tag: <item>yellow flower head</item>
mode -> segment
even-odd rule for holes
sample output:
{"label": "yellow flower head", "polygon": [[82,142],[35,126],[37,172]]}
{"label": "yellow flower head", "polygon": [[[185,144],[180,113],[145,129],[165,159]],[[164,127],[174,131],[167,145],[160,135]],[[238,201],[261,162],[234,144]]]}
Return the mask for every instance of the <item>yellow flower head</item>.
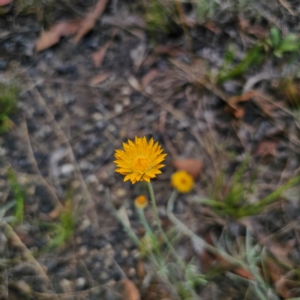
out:
{"label": "yellow flower head", "polygon": [[194,181],[192,176],[188,173],[185,171],[178,171],[174,173],[171,178],[171,182],[174,188],[175,188],[181,193],[187,193],[191,191],[194,185]]}
{"label": "yellow flower head", "polygon": [[147,198],[143,195],[141,195],[137,197],[134,202],[136,207],[140,209],[144,209],[148,204]]}
{"label": "yellow flower head", "polygon": [[147,141],[146,137],[135,137],[135,142],[128,140],[128,144],[123,143],[124,150],[115,150],[115,156],[116,160],[114,161],[118,168],[114,171],[126,176],[123,181],[131,180],[132,184],[136,183],[138,181],[145,181],[150,182],[150,179],[156,177],[156,175],[162,173],[159,169],[163,167],[162,162],[167,154],[162,154],[163,150],[160,145],[151,138],[149,142]]}

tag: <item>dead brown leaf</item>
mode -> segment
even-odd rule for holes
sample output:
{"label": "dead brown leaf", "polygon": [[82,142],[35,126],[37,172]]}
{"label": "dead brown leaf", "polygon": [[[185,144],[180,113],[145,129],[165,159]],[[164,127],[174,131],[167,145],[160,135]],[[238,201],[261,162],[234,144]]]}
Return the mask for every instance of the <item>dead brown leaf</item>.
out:
{"label": "dead brown leaf", "polygon": [[90,80],[90,84],[92,85],[96,85],[104,81],[112,75],[112,73],[110,72],[107,72],[97,75]]}
{"label": "dead brown leaf", "polygon": [[255,94],[255,92],[254,91],[251,91],[247,92],[241,95],[235,96],[230,97],[227,101],[228,104],[233,106],[234,105],[235,105],[241,102],[245,102],[251,99]]}
{"label": "dead brown leaf", "polygon": [[234,106],[226,105],[224,109],[225,111],[226,112],[232,115],[236,118],[239,119],[243,118],[245,114],[245,110],[244,108],[237,105],[233,107]]}
{"label": "dead brown leaf", "polygon": [[140,294],[136,286],[132,281],[128,279],[124,279],[123,281],[124,289],[124,300],[140,300]]}
{"label": "dead brown leaf", "polygon": [[36,43],[35,48],[37,52],[44,50],[54,45],[59,42],[60,38],[64,36],[69,36],[73,34],[77,31],[79,26],[79,22],[77,21],[63,21],[53,26],[50,30],[42,32]]}
{"label": "dead brown leaf", "polygon": [[9,4],[13,2],[13,0],[0,0],[0,6],[4,6]]}
{"label": "dead brown leaf", "polygon": [[4,6],[9,4],[13,2],[13,0],[0,0],[0,6]]}
{"label": "dead brown leaf", "polygon": [[221,30],[220,29],[216,24],[215,22],[211,21],[206,21],[205,23],[201,24],[202,26],[211,31],[215,33],[215,34],[219,34]]}
{"label": "dead brown leaf", "polygon": [[52,220],[55,219],[57,219],[61,213],[62,211],[62,210],[61,206],[56,206],[48,215]]}
{"label": "dead brown leaf", "polygon": [[277,264],[270,258],[266,258],[265,263],[267,267],[268,274],[275,286],[277,293],[285,299],[293,297],[290,288],[287,284],[288,283],[284,276],[286,274],[286,270]]}
{"label": "dead brown leaf", "polygon": [[277,148],[278,141],[272,140],[264,140],[260,142],[256,150],[256,155],[263,158],[271,156],[275,156],[276,152],[276,148]]}
{"label": "dead brown leaf", "polygon": [[161,45],[154,48],[153,51],[156,54],[165,55],[169,55],[175,57],[179,56],[185,53],[184,49],[177,47],[175,47],[171,45]]}
{"label": "dead brown leaf", "polygon": [[145,275],[146,277],[146,272],[145,270],[144,261],[141,259],[139,259],[137,263],[137,274],[140,279],[144,279]]}
{"label": "dead brown leaf", "polygon": [[144,90],[159,74],[159,71],[156,69],[151,69],[141,80],[141,84]]}
{"label": "dead brown leaf", "polygon": [[116,35],[117,30],[116,28],[113,32],[111,39],[107,42],[99,49],[96,52],[92,53],[92,59],[94,63],[95,67],[100,67],[102,64],[105,57],[107,51],[110,46],[115,35]]}
{"label": "dead brown leaf", "polygon": [[187,172],[193,176],[196,179],[199,175],[202,169],[203,165],[201,161],[196,159],[179,159],[173,161],[173,166],[178,170],[183,170]]}
{"label": "dead brown leaf", "polygon": [[82,37],[90,31],[94,26],[97,20],[102,14],[103,13],[107,3],[108,3],[108,0],[99,0],[94,9],[90,11],[82,21],[80,25],[80,27],[72,41],[76,44],[80,41]]}
{"label": "dead brown leaf", "polygon": [[105,43],[103,47],[102,47],[98,50],[96,52],[92,53],[92,59],[95,66],[95,67],[99,67],[101,66],[107,51],[111,43],[110,41],[109,41]]}
{"label": "dead brown leaf", "polygon": [[244,32],[255,36],[261,39],[266,37],[268,33],[268,31],[266,27],[262,27],[258,25],[251,25],[249,21],[245,19],[240,19],[239,24],[240,29]]}
{"label": "dead brown leaf", "polygon": [[230,114],[234,115],[235,117],[239,119],[244,117],[245,113],[245,112],[244,108],[239,105],[239,103],[249,101],[255,94],[255,92],[254,91],[250,91],[241,95],[235,96],[230,97],[227,101],[227,105],[225,107],[225,111]]}

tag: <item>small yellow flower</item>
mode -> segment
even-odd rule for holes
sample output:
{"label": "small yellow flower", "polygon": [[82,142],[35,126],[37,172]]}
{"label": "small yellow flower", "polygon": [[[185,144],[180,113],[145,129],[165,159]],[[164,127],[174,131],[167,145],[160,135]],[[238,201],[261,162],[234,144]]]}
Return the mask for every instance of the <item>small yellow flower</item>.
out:
{"label": "small yellow flower", "polygon": [[187,193],[191,191],[194,185],[194,181],[192,176],[188,173],[185,171],[176,171],[171,177],[171,182],[174,188],[175,188],[181,193]]}
{"label": "small yellow flower", "polygon": [[131,180],[132,184],[136,183],[138,181],[145,181],[150,182],[150,179],[156,177],[156,175],[161,173],[160,168],[165,167],[162,162],[167,154],[162,154],[163,150],[157,141],[155,144],[152,137],[148,143],[146,137],[135,137],[135,142],[128,140],[128,144],[123,143],[124,150],[115,150],[115,156],[116,160],[114,161],[118,168],[114,171],[126,176],[123,181]]}
{"label": "small yellow flower", "polygon": [[148,204],[147,198],[143,195],[141,195],[137,197],[134,202],[136,207],[140,209],[144,209]]}

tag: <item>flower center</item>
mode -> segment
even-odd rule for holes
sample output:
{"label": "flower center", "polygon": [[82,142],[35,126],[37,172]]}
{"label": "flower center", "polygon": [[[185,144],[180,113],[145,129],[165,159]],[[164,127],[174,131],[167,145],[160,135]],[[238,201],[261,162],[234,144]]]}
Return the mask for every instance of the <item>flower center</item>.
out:
{"label": "flower center", "polygon": [[138,173],[145,173],[149,168],[150,170],[151,165],[150,161],[147,157],[143,155],[140,155],[133,159],[132,166],[133,171],[137,172]]}

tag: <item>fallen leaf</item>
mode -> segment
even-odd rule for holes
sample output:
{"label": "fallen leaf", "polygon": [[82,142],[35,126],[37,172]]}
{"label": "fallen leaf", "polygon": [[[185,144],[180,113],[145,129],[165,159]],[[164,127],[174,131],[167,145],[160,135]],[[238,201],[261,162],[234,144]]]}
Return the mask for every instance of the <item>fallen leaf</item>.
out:
{"label": "fallen leaf", "polygon": [[256,155],[260,157],[265,158],[263,157],[275,156],[277,146],[278,142],[279,141],[269,140],[264,140],[259,143],[257,148],[256,151]]}
{"label": "fallen leaf", "polygon": [[105,43],[103,47],[102,47],[98,50],[96,52],[92,53],[92,59],[95,66],[95,67],[99,67],[101,66],[107,51],[111,43],[110,41],[109,41]]}
{"label": "fallen leaf", "polygon": [[9,4],[13,2],[13,0],[0,0],[0,6],[4,6]]}
{"label": "fallen leaf", "polygon": [[268,274],[269,276],[274,283],[276,291],[284,298],[288,298],[292,297],[292,293],[291,293],[289,288],[287,288],[286,283],[288,283],[284,280],[284,276],[287,272],[287,271],[277,264],[270,258],[267,257],[265,260],[266,270],[267,268]]}
{"label": "fallen leaf", "polygon": [[97,20],[102,14],[103,13],[107,3],[108,3],[108,0],[99,0],[94,9],[90,11],[82,21],[80,25],[80,27],[72,41],[76,44],[80,41],[82,37],[90,31],[94,26]]}
{"label": "fallen leaf", "polygon": [[195,179],[199,176],[200,172],[201,171],[203,166],[202,162],[196,159],[179,159],[173,161],[173,166],[178,170],[183,170],[187,172],[192,175]]}
{"label": "fallen leaf", "polygon": [[142,90],[143,90],[141,85],[137,79],[132,75],[130,75],[127,80],[128,80],[129,84],[136,90],[142,92]]}
{"label": "fallen leaf", "polygon": [[175,47],[171,45],[161,45],[154,48],[153,51],[156,54],[164,55],[169,55],[175,57],[179,56],[185,53],[185,51],[181,48]]}
{"label": "fallen leaf", "polygon": [[141,81],[141,84],[144,90],[159,74],[159,71],[156,69],[152,69],[144,76],[143,77]]}
{"label": "fallen leaf", "polygon": [[123,280],[124,290],[124,300],[140,300],[140,294],[135,284],[131,281],[127,279],[125,279]]}
{"label": "fallen leaf", "polygon": [[241,95],[235,96],[230,97],[227,101],[227,105],[225,107],[225,111],[233,115],[237,118],[239,119],[244,117],[245,113],[245,111],[243,107],[239,106],[239,103],[249,101],[255,94],[255,92],[254,91],[250,91]]}
{"label": "fallen leaf", "polygon": [[140,279],[144,279],[145,275],[146,277],[146,272],[145,270],[144,261],[141,259],[139,259],[137,263],[137,274]]}
{"label": "fallen leaf", "polygon": [[200,25],[211,31],[215,33],[215,34],[219,34],[221,30],[220,29],[216,24],[215,22],[211,21],[207,21],[204,23]]}
{"label": "fallen leaf", "polygon": [[229,105],[226,105],[224,109],[225,111],[226,112],[234,116],[235,118],[240,119],[244,117],[245,113],[245,109],[242,107],[238,106],[238,105],[234,107]]}
{"label": "fallen leaf", "polygon": [[102,64],[105,57],[107,51],[111,44],[113,39],[115,36],[117,32],[117,29],[115,28],[112,34],[112,35],[111,39],[107,42],[102,47],[92,54],[92,59],[94,63],[95,67],[100,67]]}
{"label": "fallen leaf", "polygon": [[268,29],[267,31],[266,27],[262,27],[258,25],[251,25],[249,21],[245,19],[240,19],[239,24],[238,24],[241,30],[246,33],[256,36],[257,38],[261,38],[261,39],[266,37],[268,33]]}
{"label": "fallen leaf", "polygon": [[107,72],[97,75],[90,80],[90,84],[92,85],[96,85],[104,81],[111,76],[112,73],[110,72]]}
{"label": "fallen leaf", "polygon": [[237,96],[233,96],[228,99],[227,102],[230,105],[236,105],[236,104],[241,102],[245,102],[251,99],[255,94],[255,92],[254,91],[251,91],[247,92],[243,94]]}
{"label": "fallen leaf", "polygon": [[57,219],[60,214],[61,214],[62,208],[60,206],[56,206],[48,215],[52,220],[55,219]]}
{"label": "fallen leaf", "polygon": [[35,48],[37,52],[44,50],[54,45],[59,42],[60,38],[64,36],[69,36],[73,34],[77,31],[79,26],[79,22],[77,21],[63,21],[53,26],[50,30],[42,32],[36,43]]}

